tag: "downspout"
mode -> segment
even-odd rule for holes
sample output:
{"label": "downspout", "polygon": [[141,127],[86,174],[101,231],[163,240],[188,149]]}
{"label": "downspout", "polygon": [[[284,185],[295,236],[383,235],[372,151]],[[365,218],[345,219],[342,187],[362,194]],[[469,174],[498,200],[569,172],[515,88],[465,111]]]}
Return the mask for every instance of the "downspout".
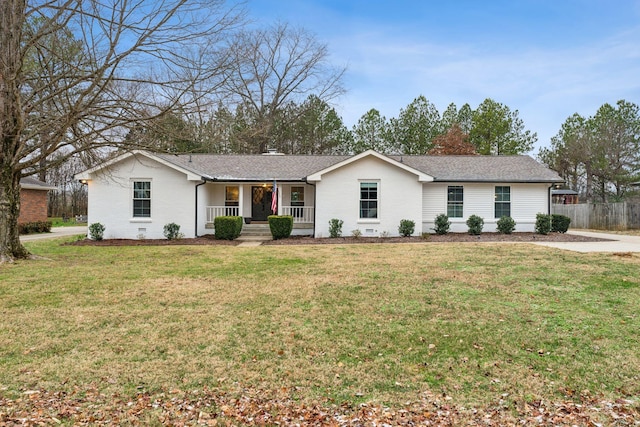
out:
{"label": "downspout", "polygon": [[313,235],[314,239],[316,235],[316,225],[317,205],[317,191],[316,184],[314,184],[310,183],[307,179],[307,177],[305,177],[305,183],[314,187],[314,214],[313,231]]}
{"label": "downspout", "polygon": [[201,176],[202,182],[196,185],[195,188],[195,234],[194,234],[197,239],[198,235],[198,188],[206,183],[206,181],[203,176],[202,178]]}

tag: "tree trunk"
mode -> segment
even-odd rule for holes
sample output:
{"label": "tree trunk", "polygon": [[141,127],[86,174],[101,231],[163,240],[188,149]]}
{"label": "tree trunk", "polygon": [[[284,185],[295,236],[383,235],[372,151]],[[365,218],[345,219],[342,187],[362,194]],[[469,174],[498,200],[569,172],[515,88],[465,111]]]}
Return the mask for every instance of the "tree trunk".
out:
{"label": "tree trunk", "polygon": [[590,161],[586,161],[585,164],[586,186],[586,202],[588,203],[592,203],[593,201],[593,175]]}
{"label": "tree trunk", "polygon": [[24,124],[23,111],[20,104],[20,82],[19,75],[22,65],[22,58],[20,52],[21,32],[24,22],[24,15],[26,4],[25,0],[1,0],[0,5],[0,160],[0,263],[10,261],[16,258],[26,258],[29,254],[20,242],[17,224],[20,207],[20,171],[17,167],[21,145],[20,140]]}
{"label": "tree trunk", "polygon": [[17,227],[20,207],[20,194],[19,175],[14,172],[5,173],[6,167],[2,164],[3,170],[0,179],[0,263],[9,262],[13,261],[14,259],[27,258],[30,254],[22,245],[19,239],[18,226]]}

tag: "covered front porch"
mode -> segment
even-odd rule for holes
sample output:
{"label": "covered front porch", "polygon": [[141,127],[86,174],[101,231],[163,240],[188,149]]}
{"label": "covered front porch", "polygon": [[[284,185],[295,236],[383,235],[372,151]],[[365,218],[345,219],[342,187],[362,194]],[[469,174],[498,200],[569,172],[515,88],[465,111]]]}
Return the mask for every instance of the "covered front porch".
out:
{"label": "covered front porch", "polygon": [[294,220],[294,226],[293,235],[313,235],[315,215],[315,195],[314,186],[301,182],[275,182],[276,195],[274,200],[274,182],[207,182],[201,191],[201,201],[199,212],[203,212],[202,219],[198,221],[204,224],[204,229],[199,231],[199,235],[213,233],[215,218],[221,216],[240,216],[244,218],[243,234],[268,232],[268,227],[259,227],[266,224],[269,215],[291,215]]}

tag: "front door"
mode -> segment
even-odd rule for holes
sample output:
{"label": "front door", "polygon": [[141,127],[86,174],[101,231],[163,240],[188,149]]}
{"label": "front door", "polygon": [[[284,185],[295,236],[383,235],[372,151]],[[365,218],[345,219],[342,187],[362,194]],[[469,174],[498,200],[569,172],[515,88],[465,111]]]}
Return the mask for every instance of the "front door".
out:
{"label": "front door", "polygon": [[271,210],[272,194],[272,186],[254,186],[252,189],[252,221],[267,221],[267,217],[272,214]]}

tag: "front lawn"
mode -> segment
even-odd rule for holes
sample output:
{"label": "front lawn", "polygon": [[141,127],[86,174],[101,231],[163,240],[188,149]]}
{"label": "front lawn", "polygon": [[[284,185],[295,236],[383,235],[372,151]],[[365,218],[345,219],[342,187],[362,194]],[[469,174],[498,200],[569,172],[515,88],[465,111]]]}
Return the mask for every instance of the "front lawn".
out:
{"label": "front lawn", "polygon": [[218,246],[94,247],[59,246],[60,239],[26,244],[41,259],[0,266],[0,395],[15,402],[30,391],[98,394],[132,399],[144,393],[150,397],[195,390],[241,393],[243,389],[285,394],[298,405],[353,406],[365,402],[398,408],[427,394],[459,409],[498,407],[515,418],[531,405],[547,402],[627,399],[637,413],[640,386],[640,255],[580,254],[525,244],[388,244],[246,247]]}

